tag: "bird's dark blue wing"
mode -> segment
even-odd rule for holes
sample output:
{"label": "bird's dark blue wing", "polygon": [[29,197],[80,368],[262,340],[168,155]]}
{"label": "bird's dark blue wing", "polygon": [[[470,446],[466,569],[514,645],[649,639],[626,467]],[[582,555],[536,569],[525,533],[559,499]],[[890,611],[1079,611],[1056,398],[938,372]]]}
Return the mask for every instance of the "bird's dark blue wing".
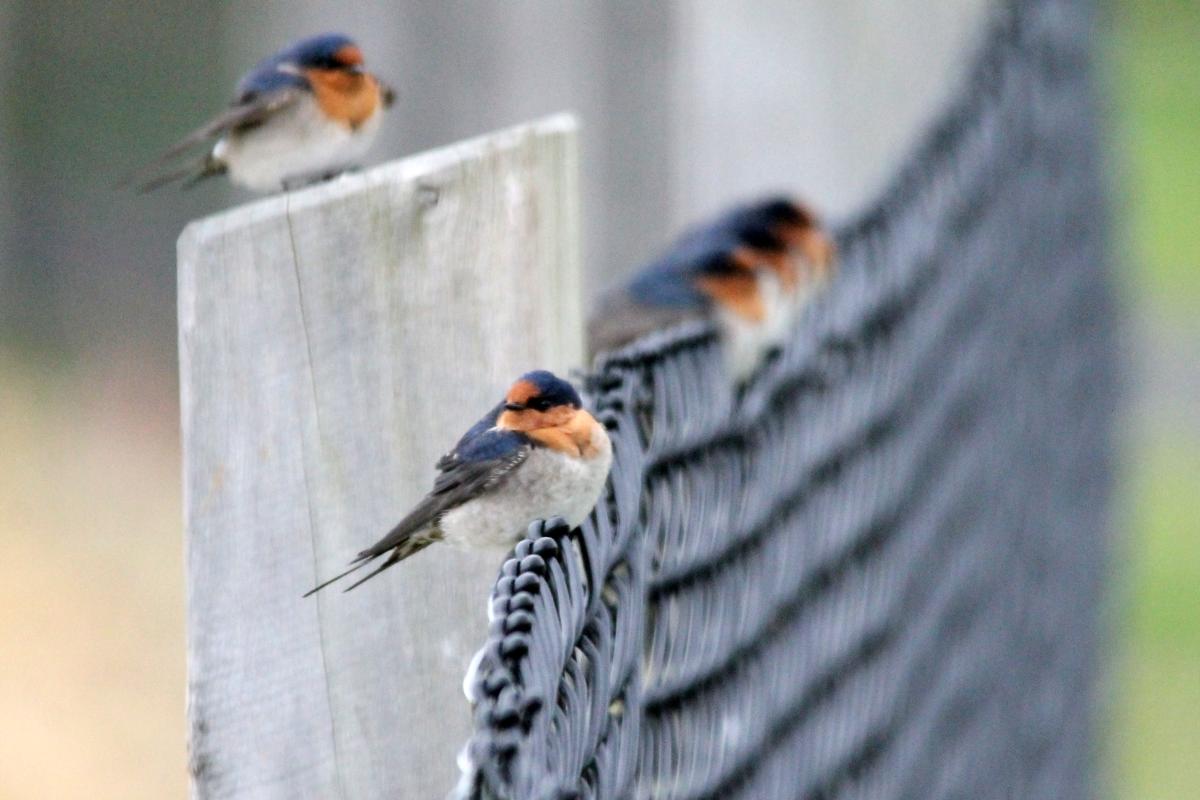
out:
{"label": "bird's dark blue wing", "polygon": [[730,256],[740,243],[735,234],[727,229],[712,226],[691,231],[679,240],[659,259],[641,271],[629,285],[628,293],[635,302],[648,306],[672,308],[706,308],[710,298],[697,288],[696,281],[703,276],[723,274],[734,269]]}
{"label": "bird's dark blue wing", "polygon": [[482,494],[494,490],[528,457],[531,447],[529,439],[519,432],[490,428],[470,437],[464,436],[454,450],[439,461],[440,472],[430,493],[383,538],[359,554],[359,559],[371,559],[400,545],[416,533],[434,525],[441,514]]}
{"label": "bird's dark blue wing", "polygon": [[468,434],[461,439],[453,452],[453,463],[451,469],[461,465],[493,461],[506,458],[522,447],[529,444],[528,438],[520,432],[493,427],[495,419],[494,416],[487,427],[483,427],[484,422],[477,423]]}
{"label": "bird's dark blue wing", "polygon": [[499,485],[509,473],[525,460],[532,446],[527,436],[520,432],[490,428],[469,439],[465,437],[447,459],[442,460],[443,465],[430,496],[438,498],[441,510],[447,510]]}
{"label": "bird's dark blue wing", "polygon": [[655,261],[643,267],[629,283],[601,298],[589,319],[587,342],[590,355],[617,349],[650,332],[668,328],[688,320],[705,318],[709,313],[711,298],[699,288],[698,280],[704,276],[720,275],[734,269],[730,257],[739,242],[729,231],[711,225],[688,231]]}
{"label": "bird's dark blue wing", "polygon": [[[154,171],[161,171],[164,165],[179,158],[200,145],[211,146],[212,141],[229,132],[245,131],[261,125],[266,119],[295,102],[312,89],[303,76],[273,70],[256,70],[247,75],[239,85],[237,98],[226,110],[187,135],[163,153],[153,162],[137,174],[130,176],[130,180],[138,180],[138,174],[148,174]],[[143,189],[149,189],[191,174],[193,167],[165,174],[145,182]],[[206,157],[202,165],[207,170],[212,169]]]}
{"label": "bird's dark blue wing", "polygon": [[244,75],[237,87],[236,104],[243,104],[253,102],[257,99],[282,91],[297,90],[311,90],[311,84],[303,75],[281,70],[278,64],[272,64],[265,67],[261,66]]}
{"label": "bird's dark blue wing", "polygon": [[627,291],[629,298],[639,305],[654,307],[680,309],[702,309],[706,303],[706,298],[695,286],[685,270],[679,269],[675,262],[657,263],[639,274],[629,283]]}
{"label": "bird's dark blue wing", "polygon": [[465,447],[469,447],[471,442],[475,440],[495,425],[498,418],[505,408],[502,400],[478,421],[463,435],[450,452],[442,456],[435,466],[440,472],[454,465],[459,450]]}
{"label": "bird's dark blue wing", "polygon": [[422,534],[435,525],[441,514],[484,493],[494,490],[527,458],[532,447],[530,440],[520,432],[494,429],[492,425],[502,409],[502,404],[472,427],[451,452],[441,458],[438,463],[439,474],[430,493],[381,539],[358,554],[347,570],[317,585],[304,596],[310,595],[352,573],[385,554],[391,553],[383,564],[347,589],[351,589],[422,549],[435,539]]}

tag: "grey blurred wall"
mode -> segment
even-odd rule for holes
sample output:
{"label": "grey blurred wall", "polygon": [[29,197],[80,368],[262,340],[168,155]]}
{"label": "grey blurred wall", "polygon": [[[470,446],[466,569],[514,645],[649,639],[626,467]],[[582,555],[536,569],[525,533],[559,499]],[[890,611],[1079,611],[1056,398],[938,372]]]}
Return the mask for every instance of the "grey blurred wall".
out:
{"label": "grey blurred wall", "polygon": [[[16,152],[14,145],[15,133],[12,104],[5,101],[11,92],[10,83],[14,68],[11,48],[0,48],[0,316],[4,313],[3,297],[5,288],[9,286],[14,265],[11,256],[12,244],[10,240],[15,226],[15,208],[11,182],[11,173]],[[11,31],[13,9],[10,0],[0,0],[0,37]]]}
{"label": "grey blurred wall", "polygon": [[396,84],[401,100],[371,158],[387,160],[561,109],[575,110],[583,119],[585,267],[589,292],[605,285],[651,255],[679,225],[753,192],[775,189],[800,191],[836,217],[868,201],[955,85],[979,27],[985,0],[940,0],[912,13],[912,5],[876,0],[762,0],[753,4],[702,0],[655,3],[514,0],[367,2],[262,2],[187,3],[171,0],[104,3],[0,0],[5,65],[0,92],[0,188],[0,341],[115,358],[149,358],[169,372],[174,354],[174,239],[187,220],[249,197],[218,182],[184,193],[171,190],[147,197],[113,187],[124,171],[150,156],[224,104],[238,75],[263,55],[299,35],[335,28],[360,38],[372,67]]}
{"label": "grey blurred wall", "polygon": [[186,4],[177,0],[106,3],[6,0],[1,49],[9,60],[0,113],[11,121],[12,133],[3,140],[8,210],[0,222],[7,245],[0,286],[0,340],[53,359],[112,358],[135,351],[153,354],[158,368],[170,367],[174,345],[174,238],[188,218],[210,212],[229,200],[219,187],[192,193],[144,197],[115,187],[124,172],[226,101],[230,75],[212,42],[219,41],[218,15],[205,4]]}
{"label": "grey blurred wall", "polygon": [[713,211],[731,200],[776,186],[801,192],[836,217],[850,213],[871,200],[957,83],[982,27],[985,0],[937,0],[921,3],[880,0],[757,0],[751,3],[697,0],[675,4],[669,77],[673,112],[670,124],[672,211],[676,223]]}

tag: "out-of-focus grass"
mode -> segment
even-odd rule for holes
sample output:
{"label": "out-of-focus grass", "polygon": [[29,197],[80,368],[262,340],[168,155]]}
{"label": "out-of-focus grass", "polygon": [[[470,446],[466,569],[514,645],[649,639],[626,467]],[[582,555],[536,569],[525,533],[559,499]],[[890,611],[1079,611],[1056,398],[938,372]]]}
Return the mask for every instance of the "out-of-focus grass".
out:
{"label": "out-of-focus grass", "polygon": [[1200,51],[1200,3],[1195,0],[1120,0],[1115,7],[1115,36],[1110,76],[1118,118],[1116,134],[1125,173],[1125,194],[1129,202],[1121,207],[1120,218],[1131,237],[1135,257],[1143,269],[1129,276],[1133,289],[1166,313],[1195,317],[1200,309]]}
{"label": "out-of-focus grass", "polygon": [[0,798],[165,798],[185,796],[183,596],[178,447],[168,375],[117,375],[109,362],[103,374],[47,373],[19,363],[0,354]]}
{"label": "out-of-focus grass", "polygon": [[[1129,435],[1128,478],[1124,493],[1128,535],[1118,550],[1117,570],[1123,579],[1125,604],[1116,621],[1120,654],[1115,673],[1116,698],[1108,746],[1117,797],[1133,800],[1200,798],[1200,397],[1193,397],[1195,372],[1200,369],[1200,4],[1192,0],[1118,0],[1109,82],[1115,93],[1117,161],[1123,168],[1125,203],[1119,204],[1117,217],[1129,246],[1123,278],[1150,340],[1143,348],[1181,352],[1185,363],[1160,365],[1181,374],[1152,376],[1151,386],[1130,386],[1144,419],[1135,419]],[[1177,395],[1165,404],[1151,393]],[[1173,406],[1184,413],[1159,413]]]}
{"label": "out-of-focus grass", "polygon": [[1132,535],[1119,550],[1118,570],[1125,572],[1127,604],[1118,619],[1121,653],[1116,672],[1117,701],[1112,721],[1111,740],[1118,797],[1133,800],[1171,800],[1200,797],[1200,553],[1200,437],[1153,435],[1135,448],[1132,480],[1127,488]]}

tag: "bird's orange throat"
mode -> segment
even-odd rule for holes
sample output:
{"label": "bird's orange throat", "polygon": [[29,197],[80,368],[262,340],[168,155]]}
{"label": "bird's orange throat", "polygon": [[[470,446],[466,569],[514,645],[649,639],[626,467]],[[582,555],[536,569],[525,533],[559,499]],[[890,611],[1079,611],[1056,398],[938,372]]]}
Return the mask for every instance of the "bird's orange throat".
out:
{"label": "bird's orange throat", "polygon": [[712,299],[738,316],[754,322],[762,322],[766,315],[765,305],[754,272],[740,272],[716,277],[701,277],[696,282],[697,288]]}
{"label": "bird's orange throat", "polygon": [[496,427],[525,433],[534,442],[549,449],[576,457],[587,459],[599,454],[594,438],[594,429],[598,423],[587,410],[559,407],[543,412],[538,412],[527,409],[523,411],[504,411],[497,420]]}
{"label": "bird's orange throat", "polygon": [[800,225],[782,226],[779,233],[790,251],[797,253],[804,263],[802,265],[812,278],[821,279],[828,277],[832,270],[836,257],[836,246],[831,237],[814,222]]}
{"label": "bird's orange throat", "polygon": [[804,249],[809,261],[816,265],[818,276],[822,278],[828,277],[833,271],[837,257],[837,248],[832,239],[822,231],[814,230],[806,237]]}
{"label": "bird's orange throat", "polygon": [[338,70],[309,69],[305,72],[319,106],[328,117],[353,129],[357,128],[374,115],[381,105],[381,89],[374,77],[366,73],[354,73]]}
{"label": "bird's orange throat", "polygon": [[589,459],[597,455],[599,451],[594,440],[594,429],[598,424],[589,412],[578,408],[570,420],[564,425],[533,430],[526,432],[531,439],[548,448],[572,456]]}

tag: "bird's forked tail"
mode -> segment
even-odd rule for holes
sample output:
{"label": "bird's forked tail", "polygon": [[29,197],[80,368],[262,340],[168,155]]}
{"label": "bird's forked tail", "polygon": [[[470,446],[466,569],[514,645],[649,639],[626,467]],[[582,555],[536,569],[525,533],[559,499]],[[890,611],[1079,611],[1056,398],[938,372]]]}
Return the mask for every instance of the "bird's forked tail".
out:
{"label": "bird's forked tail", "polygon": [[351,563],[348,569],[322,582],[304,594],[303,597],[307,597],[367,565],[390,549],[391,553],[381,565],[345,588],[342,592],[349,592],[366,581],[423,549],[438,539],[433,536],[415,536],[411,535],[396,544],[391,544],[387,547],[379,547],[383,542],[387,542],[392,537],[387,537],[378,544],[359,553]]}

